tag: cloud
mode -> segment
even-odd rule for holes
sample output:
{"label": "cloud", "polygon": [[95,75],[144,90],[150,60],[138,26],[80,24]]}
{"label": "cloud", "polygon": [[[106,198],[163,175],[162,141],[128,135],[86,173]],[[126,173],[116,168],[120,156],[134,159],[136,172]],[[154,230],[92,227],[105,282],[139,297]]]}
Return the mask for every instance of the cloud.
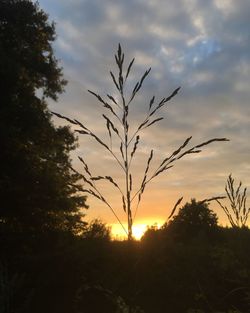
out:
{"label": "cloud", "polygon": [[[156,208],[157,216],[161,215],[162,204],[166,198],[163,192],[159,195],[157,191],[165,188],[171,192],[169,208],[181,191],[190,197],[205,197],[222,192],[227,175],[231,172],[246,184],[250,185],[249,174],[249,164],[250,146],[248,140],[250,129],[250,108],[249,104],[250,92],[250,45],[249,24],[250,2],[246,0],[216,0],[212,1],[200,0],[146,0],[129,0],[125,1],[97,0],[51,1],[41,0],[40,4],[50,15],[51,19],[55,20],[58,36],[55,46],[56,55],[61,60],[66,78],[69,82],[65,94],[61,96],[58,103],[49,103],[52,108],[71,117],[77,117],[97,131],[105,139],[105,127],[102,123],[102,109],[92,96],[87,93],[87,88],[105,95],[107,91],[114,95],[116,91],[109,76],[109,69],[116,70],[113,56],[119,41],[123,45],[127,64],[135,55],[136,61],[128,87],[132,88],[134,84],[148,67],[153,68],[135,102],[132,112],[132,122],[142,119],[150,98],[155,94],[158,100],[168,95],[175,88],[182,85],[181,92],[160,113],[165,119],[144,134],[144,144],[136,162],[138,168],[142,169],[146,156],[145,151],[153,146],[157,154],[156,161],[177,147],[189,136],[193,135],[194,144],[215,137],[230,137],[230,143],[215,144],[207,149],[198,157],[190,158],[177,165],[168,179],[159,178],[158,184],[154,184],[152,194],[157,194]],[[77,152],[84,154],[96,172],[106,170],[117,176],[117,170],[109,157],[100,152],[100,148],[88,138],[80,138],[81,147]],[[149,207],[152,201],[147,197],[147,202],[145,214],[153,214]],[[93,206],[99,207],[96,212],[104,212],[100,205],[93,201]],[[112,217],[106,214],[108,221]]]}

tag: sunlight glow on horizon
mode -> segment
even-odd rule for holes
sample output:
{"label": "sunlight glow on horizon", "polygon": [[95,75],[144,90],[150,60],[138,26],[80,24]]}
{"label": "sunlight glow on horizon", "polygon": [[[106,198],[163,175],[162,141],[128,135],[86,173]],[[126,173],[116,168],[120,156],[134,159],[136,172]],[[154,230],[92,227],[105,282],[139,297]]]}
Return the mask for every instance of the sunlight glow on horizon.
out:
{"label": "sunlight glow on horizon", "polygon": [[[145,220],[139,221],[133,225],[133,235],[134,239],[139,240],[140,240],[143,235],[148,228],[152,226],[157,226],[155,227],[159,228],[163,225],[165,221],[163,220],[158,219],[157,221],[153,220]],[[111,226],[111,234],[114,240],[122,240],[127,239],[127,237],[125,233],[120,224],[116,223],[111,224],[108,226]]]}

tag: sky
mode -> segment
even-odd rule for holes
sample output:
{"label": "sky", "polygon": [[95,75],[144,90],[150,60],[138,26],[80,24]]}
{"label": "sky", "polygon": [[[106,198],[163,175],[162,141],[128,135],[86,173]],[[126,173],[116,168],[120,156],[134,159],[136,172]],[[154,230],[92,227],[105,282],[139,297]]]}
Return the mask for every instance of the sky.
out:
{"label": "sky", "polygon": [[[132,168],[135,180],[139,185],[151,149],[155,149],[152,168],[157,167],[159,162],[180,146],[187,137],[193,136],[191,144],[197,144],[215,137],[228,137],[229,142],[214,143],[206,147],[200,154],[188,156],[176,163],[174,167],[154,180],[147,188],[137,214],[135,224],[138,230],[154,223],[162,224],[167,218],[177,199],[183,196],[183,204],[193,198],[200,200],[214,196],[221,196],[225,194],[224,187],[228,176],[231,172],[237,183],[241,181],[248,188],[250,184],[250,145],[249,141],[250,125],[250,37],[249,26],[250,0],[128,0],[124,1],[120,0],[40,0],[40,5],[56,23],[57,38],[54,44],[55,54],[64,70],[65,77],[68,81],[65,92],[56,103],[50,102],[48,108],[71,118],[76,118],[106,141],[108,140],[106,127],[102,115],[105,111],[95,98],[86,91],[90,89],[104,96],[108,93],[116,97],[116,91],[109,74],[110,70],[116,72],[114,55],[120,42],[124,51],[126,66],[135,57],[128,88],[132,86],[149,67],[153,68],[134,102],[131,112],[131,125],[141,122],[145,116],[150,98],[154,95],[157,100],[167,96],[176,88],[181,86],[180,92],[155,116],[165,118],[144,132]],[[123,183],[120,170],[110,155],[88,136],[79,136],[79,148],[72,154],[73,165],[80,171],[84,171],[77,159],[78,155],[84,158],[95,175],[112,175],[118,182]],[[113,226],[113,232],[119,235],[121,231],[113,214],[104,204],[89,196],[87,200],[89,208],[86,212],[86,219],[99,218]],[[119,196],[109,184],[99,183],[100,188],[115,208],[121,220],[125,223],[126,219]],[[223,212],[215,202],[209,206],[217,213],[221,224],[227,224],[227,220]],[[62,120],[55,119],[55,123],[60,124]]]}

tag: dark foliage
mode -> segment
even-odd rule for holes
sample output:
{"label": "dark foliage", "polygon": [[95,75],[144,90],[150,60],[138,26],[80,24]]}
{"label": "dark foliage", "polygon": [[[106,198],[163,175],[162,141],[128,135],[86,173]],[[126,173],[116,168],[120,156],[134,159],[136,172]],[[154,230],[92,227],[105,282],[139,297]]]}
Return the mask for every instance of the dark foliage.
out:
{"label": "dark foliage", "polygon": [[[132,308],[140,307],[145,313],[187,313],[193,309],[211,313],[220,312],[227,313],[237,311],[243,313],[249,312],[250,260],[249,252],[250,236],[249,229],[235,229],[219,228],[216,240],[210,241],[201,236],[195,240],[177,241],[173,237],[164,235],[164,233],[155,231],[150,240],[144,239],[140,242],[120,242],[104,240],[96,240],[78,237],[71,237],[63,235],[52,238],[41,240],[38,247],[32,251],[22,251],[4,267],[4,277],[5,295],[9,295],[11,306],[13,312],[38,313],[42,312],[53,313],[83,312],[88,313],[103,312],[112,313],[117,311],[121,304],[126,308],[128,306]],[[118,312],[128,312],[124,309]]]}
{"label": "dark foliage", "polygon": [[84,231],[82,235],[83,238],[91,239],[96,240],[111,240],[111,228],[109,227],[99,219],[94,219],[94,220],[90,222]]}
{"label": "dark foliage", "polygon": [[69,169],[70,163],[69,152],[76,148],[76,139],[67,127],[56,128],[53,124],[47,108],[46,98],[56,99],[63,90],[65,83],[62,77],[62,72],[54,56],[51,44],[55,38],[54,24],[49,22],[46,14],[39,8],[38,4],[25,0],[1,0],[0,5],[0,80],[1,90],[0,123],[1,145],[0,164],[0,195],[1,199],[0,214],[0,231],[5,232],[22,232],[29,233],[60,230],[66,230],[77,232],[81,226],[81,215],[79,211],[79,207],[85,207],[85,198],[76,194],[76,188],[70,185],[77,182],[78,175],[71,173]]}
{"label": "dark foliage", "polygon": [[217,227],[217,223],[218,219],[215,213],[211,210],[209,208],[207,203],[198,202],[193,198],[190,203],[186,203],[179,211],[177,215],[173,217],[170,221],[163,226],[163,230],[164,230],[169,234],[177,238],[188,239],[192,237],[202,236],[202,235],[206,236],[211,233],[215,233]]}

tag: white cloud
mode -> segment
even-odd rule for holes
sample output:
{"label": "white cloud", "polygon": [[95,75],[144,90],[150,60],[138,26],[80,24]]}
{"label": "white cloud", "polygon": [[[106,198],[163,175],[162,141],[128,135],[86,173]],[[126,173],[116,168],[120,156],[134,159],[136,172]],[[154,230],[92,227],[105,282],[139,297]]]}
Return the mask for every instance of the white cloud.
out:
{"label": "white cloud", "polygon": [[214,0],[215,5],[221,12],[223,14],[227,15],[227,16],[234,12],[234,4],[233,0]]}

